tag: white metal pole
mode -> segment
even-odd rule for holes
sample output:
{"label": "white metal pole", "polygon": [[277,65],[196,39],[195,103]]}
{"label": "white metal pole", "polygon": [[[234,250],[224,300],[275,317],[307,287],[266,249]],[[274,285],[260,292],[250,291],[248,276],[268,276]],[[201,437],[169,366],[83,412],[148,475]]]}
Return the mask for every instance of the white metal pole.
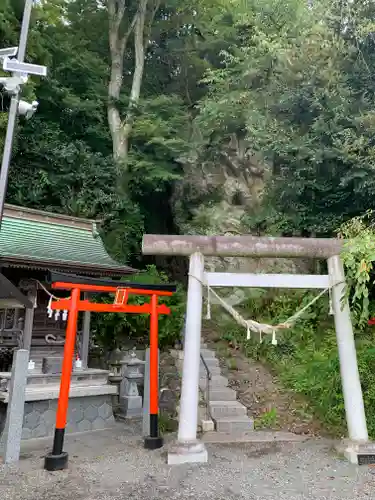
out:
{"label": "white metal pole", "polygon": [[[0,226],[2,221],[5,201],[8,182],[8,176],[12,152],[13,142],[16,124],[17,122],[17,115],[20,98],[20,90],[14,95],[12,96],[9,110],[7,130],[6,133],[3,153],[0,174]],[[25,57],[26,48],[32,8],[34,0],[25,0],[24,10],[19,43],[17,58],[19,62],[23,62]]]}
{"label": "white metal pole", "polygon": [[328,259],[328,268],[332,287],[332,298],[337,341],[339,354],[342,385],[349,438],[354,441],[368,441],[368,436],[362,391],[357,363],[356,350],[349,306],[347,300],[343,301],[342,298],[345,292],[345,276],[343,266],[339,256],[333,256]]}
{"label": "white metal pole", "polygon": [[178,437],[178,442],[191,442],[196,441],[198,415],[199,393],[200,355],[201,328],[202,316],[202,284],[204,268],[204,258],[202,254],[198,253],[193,253],[190,258],[188,288],[186,318],[186,325],[184,343],[184,352],[181,395]]}

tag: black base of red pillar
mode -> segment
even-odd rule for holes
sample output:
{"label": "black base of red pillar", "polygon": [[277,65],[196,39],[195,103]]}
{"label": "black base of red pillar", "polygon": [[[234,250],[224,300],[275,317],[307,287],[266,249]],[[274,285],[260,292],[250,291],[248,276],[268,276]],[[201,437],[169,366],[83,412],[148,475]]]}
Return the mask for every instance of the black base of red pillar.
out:
{"label": "black base of red pillar", "polygon": [[144,438],[144,448],[146,449],[153,450],[158,449],[162,447],[164,443],[163,442],[163,438],[159,436],[156,437],[148,436]]}
{"label": "black base of red pillar", "polygon": [[68,464],[68,453],[63,451],[65,429],[60,429],[56,428],[54,436],[53,448],[51,453],[49,453],[45,456],[44,469],[48,471],[54,471],[63,470],[67,468]]}
{"label": "black base of red pillar", "polygon": [[57,471],[66,469],[68,466],[68,453],[66,452],[62,452],[62,453],[58,455],[54,455],[53,453],[48,453],[45,457],[44,465],[44,469],[48,471]]}
{"label": "black base of red pillar", "polygon": [[159,437],[158,420],[158,414],[150,414],[150,436],[145,437],[144,442],[144,448],[147,449],[153,450],[161,448],[163,445],[163,439],[160,435]]}

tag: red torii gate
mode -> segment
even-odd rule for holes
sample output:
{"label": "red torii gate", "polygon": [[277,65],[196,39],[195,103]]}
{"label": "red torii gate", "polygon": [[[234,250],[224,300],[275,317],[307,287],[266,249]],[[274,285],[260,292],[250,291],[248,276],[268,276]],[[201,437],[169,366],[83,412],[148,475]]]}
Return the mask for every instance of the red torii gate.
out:
{"label": "red torii gate", "polygon": [[[108,312],[144,314],[150,314],[150,436],[145,437],[144,446],[148,449],[157,449],[163,445],[163,439],[159,434],[158,421],[158,314],[169,314],[171,309],[164,304],[158,304],[158,297],[172,296],[176,289],[176,285],[149,285],[130,283],[121,283],[117,286],[108,285],[80,283],[78,278],[76,282],[56,281],[52,283],[52,289],[71,291],[71,296],[67,298],[57,299],[51,302],[50,306],[52,310],[68,310],[68,316],[59,397],[56,415],[56,424],[52,452],[46,455],[44,466],[46,470],[53,471],[65,469],[68,463],[68,453],[63,451],[65,430],[66,425],[70,386],[77,327],[78,312],[83,311],[97,312],[101,313]],[[115,293],[115,299],[113,304],[91,302],[87,299],[81,300],[81,292],[102,293]],[[140,305],[128,304],[129,295],[139,295],[150,296],[150,302]],[[82,278],[82,282],[89,280]]]}

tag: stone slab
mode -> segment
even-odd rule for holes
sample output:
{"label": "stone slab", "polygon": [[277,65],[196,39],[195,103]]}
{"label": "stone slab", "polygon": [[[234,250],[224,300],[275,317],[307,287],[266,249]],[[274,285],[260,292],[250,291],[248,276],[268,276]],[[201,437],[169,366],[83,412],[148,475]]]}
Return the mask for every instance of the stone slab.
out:
{"label": "stone slab", "polygon": [[[203,358],[206,364],[211,371],[211,367],[219,367],[219,360],[216,358]],[[201,359],[201,365],[203,365],[203,361]]]}
{"label": "stone slab", "polygon": [[237,397],[237,393],[233,389],[224,387],[225,388],[212,388],[210,387],[209,395],[210,401],[236,401]]}
{"label": "stone slab", "polygon": [[[211,380],[210,381],[210,385],[213,386],[218,386],[227,387],[228,385],[228,378],[225,377],[219,374],[212,374]],[[207,378],[206,376],[201,375],[200,377],[199,384],[206,384]]]}
{"label": "stone slab", "polygon": [[[71,379],[71,383],[78,385],[86,380],[93,381],[93,380],[97,381],[101,383],[108,383],[109,370],[93,369],[85,369],[83,370],[79,370],[77,371],[73,370]],[[55,384],[59,382],[61,374],[44,374],[40,371],[39,373],[36,369],[32,371],[28,371],[27,381],[28,385],[42,385]],[[11,372],[0,372],[0,380],[10,380],[11,376]]]}
{"label": "stone slab", "polygon": [[[216,365],[207,365],[210,373],[213,375],[221,375],[221,369],[219,365],[215,366]],[[200,378],[205,377],[207,373],[206,370],[206,369],[202,362],[200,365]]]}
{"label": "stone slab", "polygon": [[216,354],[215,351],[209,349],[203,348],[200,351],[200,352],[205,360],[208,359],[216,358]]}
{"label": "stone slab", "polygon": [[210,401],[209,405],[211,414],[213,418],[228,417],[237,416],[239,417],[247,415],[247,408],[238,401]]}
{"label": "stone slab", "polygon": [[216,428],[218,432],[227,432],[233,434],[252,431],[254,428],[254,423],[252,419],[245,415],[241,416],[237,416],[225,417],[216,418]]}
{"label": "stone slab", "polygon": [[206,443],[218,444],[223,443],[241,443],[239,442],[253,443],[292,442],[304,442],[308,440],[308,437],[286,432],[258,431],[251,431],[249,432],[239,432],[235,433],[225,432],[207,432],[201,436],[202,441]]}
{"label": "stone slab", "polygon": [[[89,386],[70,386],[69,398],[77,398],[86,396],[105,395],[118,395],[118,388],[116,385],[101,385],[97,386],[93,385]],[[38,386],[26,388],[25,401],[57,400],[59,395],[60,385],[50,386],[42,387]],[[0,401],[7,403],[9,399],[9,395],[8,392],[0,392]]]}

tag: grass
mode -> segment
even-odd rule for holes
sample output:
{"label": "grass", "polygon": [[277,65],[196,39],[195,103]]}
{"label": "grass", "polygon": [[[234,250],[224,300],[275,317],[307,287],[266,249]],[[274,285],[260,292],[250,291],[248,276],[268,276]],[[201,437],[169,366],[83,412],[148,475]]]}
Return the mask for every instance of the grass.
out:
{"label": "grass", "polygon": [[276,408],[273,408],[268,411],[265,412],[253,422],[256,429],[272,428],[276,426],[278,420],[278,416]]}
{"label": "grass", "polygon": [[229,370],[234,371],[238,370],[237,360],[234,358],[231,358],[227,359],[227,365]]}

